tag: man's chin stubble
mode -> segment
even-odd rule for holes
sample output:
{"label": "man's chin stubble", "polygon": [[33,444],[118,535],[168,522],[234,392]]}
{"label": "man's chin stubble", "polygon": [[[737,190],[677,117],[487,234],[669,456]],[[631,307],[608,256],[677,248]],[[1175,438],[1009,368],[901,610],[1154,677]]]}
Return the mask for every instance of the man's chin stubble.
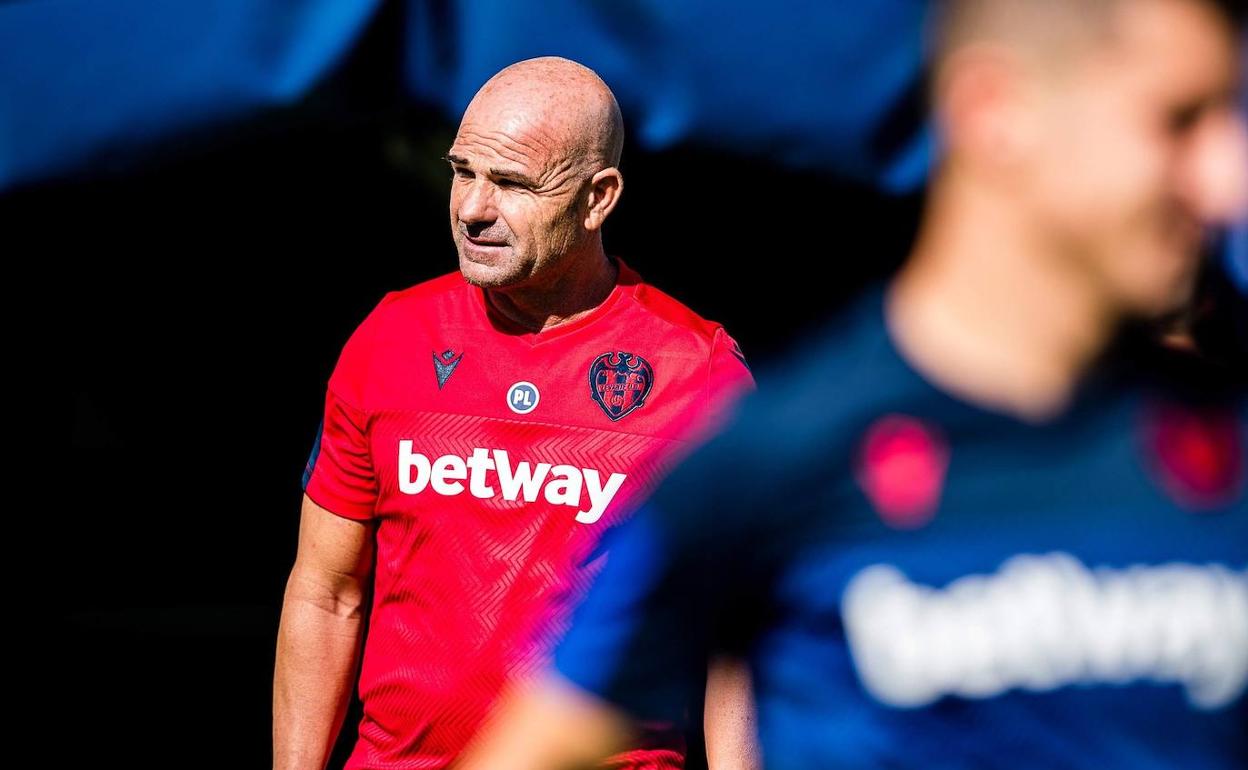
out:
{"label": "man's chin stubble", "polygon": [[497,289],[509,287],[519,282],[522,276],[516,275],[514,270],[510,271],[496,267],[483,265],[460,255],[460,271],[466,282],[474,286],[484,289]]}

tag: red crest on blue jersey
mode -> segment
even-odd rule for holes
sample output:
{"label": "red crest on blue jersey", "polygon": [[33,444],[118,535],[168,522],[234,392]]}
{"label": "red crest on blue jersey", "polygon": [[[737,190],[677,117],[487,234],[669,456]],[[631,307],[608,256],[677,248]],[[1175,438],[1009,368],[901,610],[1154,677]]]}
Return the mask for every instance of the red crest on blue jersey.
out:
{"label": "red crest on blue jersey", "polygon": [[621,351],[602,353],[591,364],[589,374],[592,398],[612,421],[617,421],[642,406],[653,385],[654,373],[650,364],[643,357]]}
{"label": "red crest on blue jersey", "polygon": [[868,428],[861,443],[857,460],[856,478],[865,495],[886,524],[897,529],[915,529],[928,523],[936,511],[944,484],[949,458],[948,445],[934,428],[915,418],[903,415],[893,414],[879,419]]}
{"label": "red crest on blue jersey", "polygon": [[1195,510],[1217,508],[1232,503],[1242,491],[1245,483],[1245,458],[1240,424],[1231,410],[1198,409],[1167,403],[1154,403],[1146,413],[1144,436],[1151,462],[1149,469],[1154,480],[1177,502],[1186,508]]}

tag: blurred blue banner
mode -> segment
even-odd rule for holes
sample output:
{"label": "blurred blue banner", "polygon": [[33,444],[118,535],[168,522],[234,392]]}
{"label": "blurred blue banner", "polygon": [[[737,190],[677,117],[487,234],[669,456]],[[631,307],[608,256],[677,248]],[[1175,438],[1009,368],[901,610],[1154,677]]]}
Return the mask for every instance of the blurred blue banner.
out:
{"label": "blurred blue banner", "polygon": [[[496,70],[519,59],[550,54],[568,56],[596,69],[615,90],[641,145],[654,150],[692,142],[758,157],[791,167],[826,169],[897,192],[915,189],[925,176],[929,149],[921,124],[921,30],[926,0],[883,0],[855,4],[784,0],[761,4],[686,0],[547,0],[538,3],[503,0],[408,0],[406,80],[412,93],[456,119],[476,89]],[[331,69],[355,43],[382,0],[204,0],[187,4],[145,0],[46,0],[0,5],[0,188],[75,169],[103,152],[132,149],[176,133],[298,99]]]}
{"label": "blurred blue banner", "polygon": [[161,0],[44,0],[0,5],[0,189],[72,169],[102,151],[134,148],[186,128],[199,127],[265,107],[286,104],[300,97],[339,60],[357,38],[382,0],[199,0],[190,3]]}
{"label": "blurred blue banner", "polygon": [[921,62],[926,0],[877,0],[867,3],[785,0],[757,3],[704,0],[549,0],[539,3],[504,0],[409,0],[410,41],[407,74],[411,90],[420,98],[441,105],[449,115],[458,116],[478,87],[492,74],[511,62],[540,55],[562,55],[592,67],[611,85],[642,146],[658,150],[683,142],[694,142],[765,158],[790,167],[827,169],[898,192],[917,189],[927,173],[930,149],[923,123]]}

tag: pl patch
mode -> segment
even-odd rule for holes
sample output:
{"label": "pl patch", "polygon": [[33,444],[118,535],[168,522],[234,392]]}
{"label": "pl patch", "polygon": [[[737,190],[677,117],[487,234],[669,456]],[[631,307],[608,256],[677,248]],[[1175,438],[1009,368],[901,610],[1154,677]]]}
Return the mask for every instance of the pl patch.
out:
{"label": "pl patch", "polygon": [[532,382],[522,381],[513,384],[508,390],[506,398],[508,407],[515,413],[523,415],[532,412],[537,406],[540,400],[540,392]]}
{"label": "pl patch", "polygon": [[612,421],[618,421],[643,405],[654,384],[654,371],[650,364],[641,356],[621,351],[602,353],[591,364],[589,372],[590,395]]}

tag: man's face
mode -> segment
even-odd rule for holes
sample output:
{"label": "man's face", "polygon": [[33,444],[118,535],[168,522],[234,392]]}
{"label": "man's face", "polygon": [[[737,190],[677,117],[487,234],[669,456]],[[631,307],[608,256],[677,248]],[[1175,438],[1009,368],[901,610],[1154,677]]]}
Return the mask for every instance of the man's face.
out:
{"label": "man's face", "polygon": [[454,172],[450,200],[451,227],[462,274],[470,283],[489,288],[544,285],[562,272],[566,256],[586,238],[581,192],[588,178],[575,153],[570,151],[566,127],[511,98],[486,96],[476,99],[466,112],[448,156]]}
{"label": "man's face", "polygon": [[1089,278],[1124,313],[1151,316],[1177,308],[1189,297],[1197,271],[1205,226],[1228,218],[1244,205],[1248,157],[1244,126],[1232,103],[1237,53],[1222,19],[1197,0],[1127,0],[1121,4],[1111,36],[1049,84],[1049,93],[1040,99],[1038,145],[1027,172],[1024,196],[1040,215],[1033,224],[1045,231],[1041,237],[1058,239],[1056,252]]}

